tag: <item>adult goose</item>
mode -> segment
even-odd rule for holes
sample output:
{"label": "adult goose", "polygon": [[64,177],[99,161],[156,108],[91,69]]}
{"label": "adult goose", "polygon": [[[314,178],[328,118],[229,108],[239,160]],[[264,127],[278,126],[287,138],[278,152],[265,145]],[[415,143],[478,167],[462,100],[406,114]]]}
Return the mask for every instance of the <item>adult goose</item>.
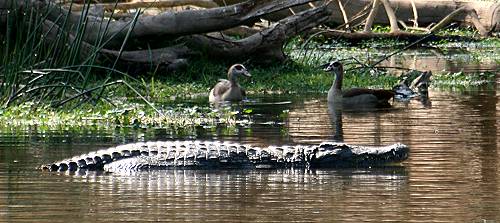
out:
{"label": "adult goose", "polygon": [[343,66],[339,61],[334,61],[324,65],[324,71],[331,72],[335,75],[335,79],[328,93],[328,103],[340,103],[344,107],[369,108],[390,107],[389,100],[394,97],[394,90],[375,89],[359,88],[354,88],[346,90],[342,90],[342,82],[344,73]]}
{"label": "adult goose", "polygon": [[401,76],[404,78],[395,86],[392,88],[395,93],[395,98],[401,100],[408,100],[415,97],[419,96],[423,96],[427,95],[431,80],[432,72],[428,71],[421,72],[419,71],[413,70]]}
{"label": "adult goose", "polygon": [[246,95],[244,89],[239,85],[237,80],[239,76],[250,77],[252,76],[245,67],[241,64],[233,64],[229,69],[227,75],[229,80],[221,79],[211,90],[209,96],[209,102],[215,103],[213,102],[232,101],[241,101]]}

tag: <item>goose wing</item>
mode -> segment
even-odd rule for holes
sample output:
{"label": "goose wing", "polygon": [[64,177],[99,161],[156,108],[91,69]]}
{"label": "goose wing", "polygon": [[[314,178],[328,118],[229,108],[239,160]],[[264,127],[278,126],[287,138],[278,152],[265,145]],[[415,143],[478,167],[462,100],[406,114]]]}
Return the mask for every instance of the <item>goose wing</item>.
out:
{"label": "goose wing", "polygon": [[371,94],[375,96],[380,100],[388,100],[394,96],[394,91],[392,90],[378,89],[357,88],[353,88],[343,92],[343,97],[353,97],[365,94]]}
{"label": "goose wing", "polygon": [[241,94],[243,98],[246,98],[246,92],[242,87],[241,89]]}
{"label": "goose wing", "polygon": [[231,86],[230,81],[229,81],[225,79],[220,79],[218,83],[214,86],[213,90],[213,94],[215,97],[219,97],[221,96],[230,89]]}

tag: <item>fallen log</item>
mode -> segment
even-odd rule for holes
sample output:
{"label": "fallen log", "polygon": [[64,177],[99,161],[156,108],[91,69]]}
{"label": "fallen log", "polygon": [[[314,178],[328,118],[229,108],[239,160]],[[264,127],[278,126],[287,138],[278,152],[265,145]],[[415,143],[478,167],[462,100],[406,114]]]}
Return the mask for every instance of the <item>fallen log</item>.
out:
{"label": "fallen log", "polygon": [[[391,0],[386,2],[390,5],[396,19],[401,22],[413,24],[413,27],[425,27],[437,23],[458,9],[462,8],[459,13],[451,18],[448,22],[463,24],[474,24],[477,28],[477,20],[485,29],[489,33],[496,32],[500,32],[500,2],[496,1],[472,1],[450,0],[433,1],[431,0]],[[330,21],[337,24],[345,24],[345,16],[350,20],[356,15],[367,7],[373,5],[373,0],[339,0],[339,2],[334,1],[329,7],[329,10],[333,12],[330,17]],[[293,7],[293,12],[289,10],[282,10],[265,16],[266,20],[277,21],[298,12],[312,8],[311,4],[304,4],[304,5]],[[374,11],[373,24],[387,25],[391,24],[386,12],[387,8],[385,4],[384,7],[379,7]],[[231,5],[242,1],[240,0],[214,0],[221,6],[223,1]],[[477,13],[477,19],[470,16],[471,12]],[[391,28],[395,28],[393,23]]]}
{"label": "fallen log", "polygon": [[262,31],[240,40],[234,40],[218,37],[211,35],[194,35],[184,38],[190,47],[196,49],[211,49],[205,53],[209,55],[221,58],[249,58],[258,63],[269,63],[277,61],[284,61],[286,58],[282,47],[286,40],[303,32],[327,21],[329,13],[327,10],[327,4],[324,5],[281,20],[272,26]]}
{"label": "fallen log", "polygon": [[[166,12],[153,16],[140,16],[134,25],[134,29],[129,37],[133,43],[136,40],[144,42],[189,35],[219,31],[227,29],[252,22],[264,15],[290,7],[308,3],[315,0],[294,0],[290,1],[276,0],[269,1],[265,0],[253,0],[223,7],[199,10],[187,10],[176,12]],[[132,22],[125,20],[111,20],[91,16],[87,16],[86,29],[89,30],[83,38],[85,42],[93,43],[102,38],[109,40],[112,36],[112,40],[107,43],[106,48],[115,48],[121,46],[126,35],[126,31]],[[81,19],[80,13],[75,13],[65,9],[48,1],[37,1],[36,4],[41,10],[49,10],[49,14],[48,19],[56,23],[62,27],[67,27],[69,32],[75,32]],[[59,21],[61,16],[68,16],[68,21]],[[96,30],[106,30],[103,37],[101,32],[96,32]]]}
{"label": "fallen log", "polygon": [[[447,0],[441,1],[421,0],[417,1],[407,0],[390,0],[388,2],[394,11],[397,20],[425,26],[441,21],[451,14],[456,13],[448,22],[465,23],[471,24],[476,23],[476,19],[470,16],[471,11],[477,13],[478,21],[489,31],[500,31],[499,22],[500,24],[500,3],[488,1],[455,1]],[[349,7],[345,8],[348,15],[353,15],[362,10],[367,4],[371,4],[371,0],[357,0],[355,1],[349,1]],[[374,18],[374,24],[389,24],[390,22],[384,8],[378,7],[377,12],[378,16]],[[336,12],[331,17],[333,21],[342,21],[342,19]],[[337,4],[331,4],[331,10],[336,11],[339,9]],[[460,9],[458,13],[454,12]]]}
{"label": "fallen log", "polygon": [[[191,5],[204,8],[214,8],[219,6],[216,3],[210,0],[163,0],[159,1],[153,0],[148,0],[146,1],[137,1],[118,3],[100,3],[92,4],[93,7],[97,7],[106,10],[122,10],[144,8],[161,8],[182,6]],[[85,9],[86,5],[82,4],[64,4],[68,7],[71,6],[72,11],[81,11]]]}

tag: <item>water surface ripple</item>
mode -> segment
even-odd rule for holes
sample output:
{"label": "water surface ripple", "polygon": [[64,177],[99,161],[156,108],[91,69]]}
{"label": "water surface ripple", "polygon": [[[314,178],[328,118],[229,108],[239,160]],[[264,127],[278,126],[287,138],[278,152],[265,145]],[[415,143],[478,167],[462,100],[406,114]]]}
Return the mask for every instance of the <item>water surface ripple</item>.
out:
{"label": "water surface ripple", "polygon": [[[264,97],[259,101],[292,101],[271,106],[257,103],[245,105],[253,110],[252,125],[229,128],[198,129],[185,135],[172,135],[169,129],[117,131],[99,130],[83,132],[46,132],[42,134],[18,134],[2,133],[0,147],[0,222],[93,222],[97,219],[104,222],[127,222],[152,221],[179,222],[183,221],[244,222],[357,222],[362,221],[383,222],[467,222],[500,221],[499,129],[500,125],[500,93],[490,90],[458,93],[430,90],[430,104],[414,100],[409,103],[395,103],[394,108],[372,112],[332,111],[324,100],[324,95],[300,98]],[[40,172],[34,168],[40,164],[121,143],[146,140],[164,140],[173,138],[191,138],[235,141],[258,145],[281,144],[313,144],[329,140],[340,140],[355,144],[378,145],[400,142],[410,145],[411,155],[401,166],[365,169],[321,169],[315,170],[293,169],[269,170],[180,170],[145,172],[130,174],[76,174]]]}

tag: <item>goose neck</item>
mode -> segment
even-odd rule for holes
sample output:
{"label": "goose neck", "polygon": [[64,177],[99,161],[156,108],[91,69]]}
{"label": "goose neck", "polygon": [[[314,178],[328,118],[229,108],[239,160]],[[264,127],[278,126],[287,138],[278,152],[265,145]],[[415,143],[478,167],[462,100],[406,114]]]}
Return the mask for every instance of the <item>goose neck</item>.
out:
{"label": "goose neck", "polygon": [[336,90],[341,91],[343,82],[343,72],[342,70],[338,70],[334,72],[335,74],[335,79],[333,83],[333,88]]}

